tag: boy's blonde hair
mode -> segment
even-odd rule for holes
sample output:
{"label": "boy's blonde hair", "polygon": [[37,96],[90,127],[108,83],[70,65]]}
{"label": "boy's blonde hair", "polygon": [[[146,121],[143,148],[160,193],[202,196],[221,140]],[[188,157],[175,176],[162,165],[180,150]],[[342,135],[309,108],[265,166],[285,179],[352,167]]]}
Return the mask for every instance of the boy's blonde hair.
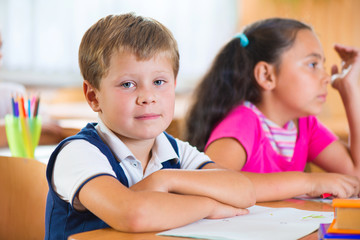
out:
{"label": "boy's blonde hair", "polygon": [[179,68],[179,55],[177,43],[172,34],[166,27],[154,19],[137,16],[132,13],[118,15],[110,15],[101,19],[87,30],[82,39],[79,49],[79,61],[80,69],[84,79],[88,81],[94,87],[99,89],[100,85],[100,80],[107,75],[110,64],[110,60],[113,54],[120,52],[127,51],[133,54],[140,60],[147,60],[158,54],[164,54],[169,58],[172,63],[174,75],[176,78]]}

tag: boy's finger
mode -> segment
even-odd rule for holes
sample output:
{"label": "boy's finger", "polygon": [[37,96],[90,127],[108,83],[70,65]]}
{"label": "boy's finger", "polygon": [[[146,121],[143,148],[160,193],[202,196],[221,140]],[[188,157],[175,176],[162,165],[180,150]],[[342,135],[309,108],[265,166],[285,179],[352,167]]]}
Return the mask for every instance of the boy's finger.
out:
{"label": "boy's finger", "polygon": [[238,211],[236,215],[238,216],[241,215],[245,215],[249,213],[249,210],[247,209],[238,209]]}

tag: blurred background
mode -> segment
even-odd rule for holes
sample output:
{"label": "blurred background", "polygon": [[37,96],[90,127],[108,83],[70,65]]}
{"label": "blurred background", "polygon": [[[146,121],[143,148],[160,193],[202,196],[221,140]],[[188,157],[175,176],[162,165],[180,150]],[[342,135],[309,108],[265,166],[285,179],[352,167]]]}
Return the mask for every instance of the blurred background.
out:
{"label": "blurred background", "polygon": [[4,42],[3,49],[4,58],[0,79],[20,82],[29,85],[48,85],[60,87],[69,86],[81,86],[82,82],[78,66],[78,48],[82,37],[86,30],[99,19],[108,15],[132,12],[140,15],[154,18],[168,27],[173,33],[178,42],[181,56],[181,67],[178,86],[178,91],[183,91],[193,87],[194,82],[202,75],[217,51],[223,43],[227,41],[237,30],[237,1],[233,0],[170,0],[60,0],[0,0],[0,24]]}
{"label": "blurred background", "polygon": [[[110,14],[117,14],[131,12],[157,19],[172,31],[179,44],[180,56],[180,70],[177,86],[177,108],[175,114],[175,120],[182,120],[189,104],[190,93],[207,70],[216,54],[223,45],[246,25],[260,19],[271,17],[285,17],[294,18],[305,22],[313,26],[323,45],[326,57],[326,66],[329,72],[332,64],[340,64],[340,60],[333,49],[333,43],[340,43],[360,47],[360,0],[354,0],[130,0],[0,0],[0,29],[3,40],[3,58],[0,70],[0,82],[15,82],[23,84],[29,89],[38,89],[42,91],[43,102],[51,104],[61,104],[69,102],[84,102],[81,89],[82,83],[77,60],[78,49],[81,38],[85,31],[99,19]],[[340,98],[330,85],[327,102],[319,118],[342,138],[347,138],[347,122]],[[67,106],[57,105],[57,107],[41,107],[55,118],[78,118],[79,111],[75,110],[76,114],[72,115],[62,110],[61,106],[68,110]],[[92,113],[84,111],[82,118],[92,118]]]}

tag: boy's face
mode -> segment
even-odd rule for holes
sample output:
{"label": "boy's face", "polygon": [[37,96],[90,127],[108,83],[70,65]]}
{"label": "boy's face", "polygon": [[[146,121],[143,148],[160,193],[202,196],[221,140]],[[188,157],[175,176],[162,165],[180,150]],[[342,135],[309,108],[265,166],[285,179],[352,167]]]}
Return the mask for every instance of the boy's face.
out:
{"label": "boy's face", "polygon": [[156,56],[148,60],[138,61],[135,55],[127,52],[121,52],[113,55],[110,61],[110,66],[107,76],[102,78],[100,85],[99,90],[95,89],[96,101],[95,105],[90,104],[94,111],[98,111],[100,117],[107,127],[113,131],[121,140],[138,140],[153,139],[168,127],[172,120],[174,112],[175,94],[175,78],[170,60],[162,54]]}

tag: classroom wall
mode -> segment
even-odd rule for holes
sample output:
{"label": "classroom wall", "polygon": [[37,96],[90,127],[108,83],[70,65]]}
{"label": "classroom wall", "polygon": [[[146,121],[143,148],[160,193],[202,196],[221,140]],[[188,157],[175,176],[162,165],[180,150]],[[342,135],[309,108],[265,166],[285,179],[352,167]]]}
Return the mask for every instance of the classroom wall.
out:
{"label": "classroom wall", "polygon": [[[356,0],[242,0],[238,0],[238,32],[246,25],[260,19],[272,17],[283,17],[294,18],[305,22],[312,25],[318,35],[320,40],[323,45],[326,58],[326,68],[330,74],[331,65],[335,63],[339,66],[340,60],[333,49],[333,43],[339,43],[356,46],[360,49],[360,1]],[[337,92],[329,85],[327,102],[318,118],[344,139],[347,137],[348,127],[344,109],[340,98]]]}

